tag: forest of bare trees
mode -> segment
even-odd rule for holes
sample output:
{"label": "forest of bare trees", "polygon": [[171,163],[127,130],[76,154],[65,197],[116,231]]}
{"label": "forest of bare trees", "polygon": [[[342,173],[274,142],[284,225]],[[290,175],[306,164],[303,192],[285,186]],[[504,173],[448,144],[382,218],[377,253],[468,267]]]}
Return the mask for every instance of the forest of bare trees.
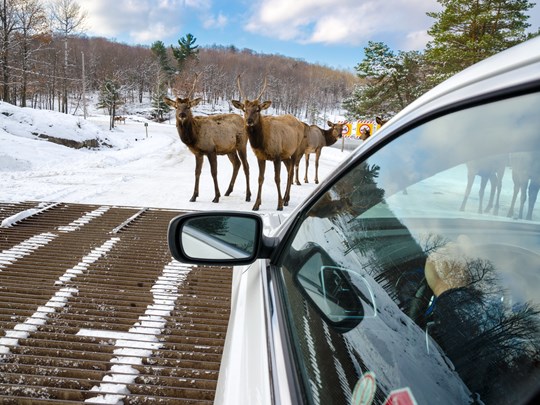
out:
{"label": "forest of bare trees", "polygon": [[351,92],[358,79],[354,73],[317,65],[279,55],[260,54],[248,49],[238,49],[233,46],[220,46],[200,47],[196,57],[181,66],[176,66],[171,47],[167,49],[172,69],[166,73],[157,57],[148,46],[132,46],[104,38],[88,37],[84,34],[84,14],[73,0],[55,0],[53,10],[48,10],[40,0],[0,0],[0,96],[2,101],[25,107],[54,110],[70,114],[82,114],[90,93],[100,92],[106,84],[113,83],[121,101],[140,102],[161,97],[163,92],[181,96],[191,87],[195,73],[202,73],[197,90],[208,104],[218,104],[237,98],[236,77],[241,74],[246,97],[257,94],[265,76],[268,84],[264,98],[272,100],[276,113],[291,113],[310,122],[318,115],[341,108],[342,102]]}

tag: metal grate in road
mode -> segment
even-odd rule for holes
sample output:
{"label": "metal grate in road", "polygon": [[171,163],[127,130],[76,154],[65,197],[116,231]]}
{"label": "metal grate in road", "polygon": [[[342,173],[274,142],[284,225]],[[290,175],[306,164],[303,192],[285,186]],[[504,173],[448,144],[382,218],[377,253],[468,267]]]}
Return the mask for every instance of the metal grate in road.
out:
{"label": "metal grate in road", "polygon": [[88,402],[136,404],[140,403],[213,404],[221,357],[229,317],[232,268],[186,266],[172,259],[168,250],[166,236],[168,223],[180,211],[60,203],[52,205],[25,202],[17,204],[0,204],[0,264],[0,403],[72,403]]}

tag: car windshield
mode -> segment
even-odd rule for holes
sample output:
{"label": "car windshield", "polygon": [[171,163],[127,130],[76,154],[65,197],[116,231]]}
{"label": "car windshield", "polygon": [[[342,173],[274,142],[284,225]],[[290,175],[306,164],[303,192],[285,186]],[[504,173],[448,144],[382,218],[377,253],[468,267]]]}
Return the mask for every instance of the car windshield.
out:
{"label": "car windshield", "polygon": [[289,309],[289,324],[306,392],[312,403],[397,403],[390,400],[412,399],[409,403],[519,403],[527,400],[538,386],[540,353],[540,237],[540,212],[533,207],[540,184],[540,94],[535,93],[476,106],[440,117],[415,128],[382,147],[341,177],[304,214],[280,263]]}

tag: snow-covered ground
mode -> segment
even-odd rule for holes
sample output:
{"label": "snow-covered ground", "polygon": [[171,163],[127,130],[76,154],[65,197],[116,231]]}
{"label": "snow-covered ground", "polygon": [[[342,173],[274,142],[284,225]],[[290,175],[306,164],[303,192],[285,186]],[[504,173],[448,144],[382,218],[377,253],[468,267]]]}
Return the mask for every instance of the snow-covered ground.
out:
{"label": "snow-covered ground", "polygon": [[[125,123],[117,123],[115,129],[109,131],[109,117],[100,111],[92,112],[86,120],[79,116],[68,115],[50,111],[21,108],[0,102],[0,202],[35,201],[64,202],[194,210],[251,210],[256,196],[258,167],[256,159],[248,144],[248,157],[250,165],[251,202],[245,202],[245,177],[241,169],[233,192],[229,197],[224,196],[233,169],[226,155],[218,157],[218,171],[220,191],[222,196],[219,203],[211,203],[214,196],[213,184],[208,163],[205,159],[201,176],[199,197],[195,203],[189,201],[193,192],[195,159],[177,135],[173,114],[170,122],[156,123],[136,115],[128,115]],[[275,212],[277,205],[276,188],[273,177],[273,164],[267,163],[260,213]],[[319,170],[319,180],[324,179],[350,152],[334,148],[325,148],[322,153]],[[107,145],[96,149],[66,147],[37,137],[35,134],[81,142],[97,138]],[[290,205],[284,208],[283,214],[290,212],[317,187],[312,182],[301,186],[292,185]],[[309,179],[314,180],[314,157],[312,154]],[[285,171],[282,165],[282,191],[285,186]],[[299,166],[303,180],[304,162]]]}

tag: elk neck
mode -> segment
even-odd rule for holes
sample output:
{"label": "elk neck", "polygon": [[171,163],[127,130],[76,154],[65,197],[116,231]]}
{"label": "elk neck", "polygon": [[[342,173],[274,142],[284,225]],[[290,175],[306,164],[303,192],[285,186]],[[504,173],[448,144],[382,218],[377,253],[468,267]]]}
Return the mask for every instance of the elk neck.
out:
{"label": "elk neck", "polygon": [[262,116],[255,124],[249,126],[245,124],[246,131],[252,148],[257,149],[264,149],[264,139],[262,121]]}
{"label": "elk neck", "polygon": [[333,133],[333,128],[330,128],[322,131],[326,146],[328,146],[332,145],[337,141],[338,137],[334,136]]}
{"label": "elk neck", "polygon": [[188,146],[192,146],[196,144],[197,140],[196,127],[192,116],[188,116],[188,117],[182,120],[177,119],[176,126],[181,140]]}

